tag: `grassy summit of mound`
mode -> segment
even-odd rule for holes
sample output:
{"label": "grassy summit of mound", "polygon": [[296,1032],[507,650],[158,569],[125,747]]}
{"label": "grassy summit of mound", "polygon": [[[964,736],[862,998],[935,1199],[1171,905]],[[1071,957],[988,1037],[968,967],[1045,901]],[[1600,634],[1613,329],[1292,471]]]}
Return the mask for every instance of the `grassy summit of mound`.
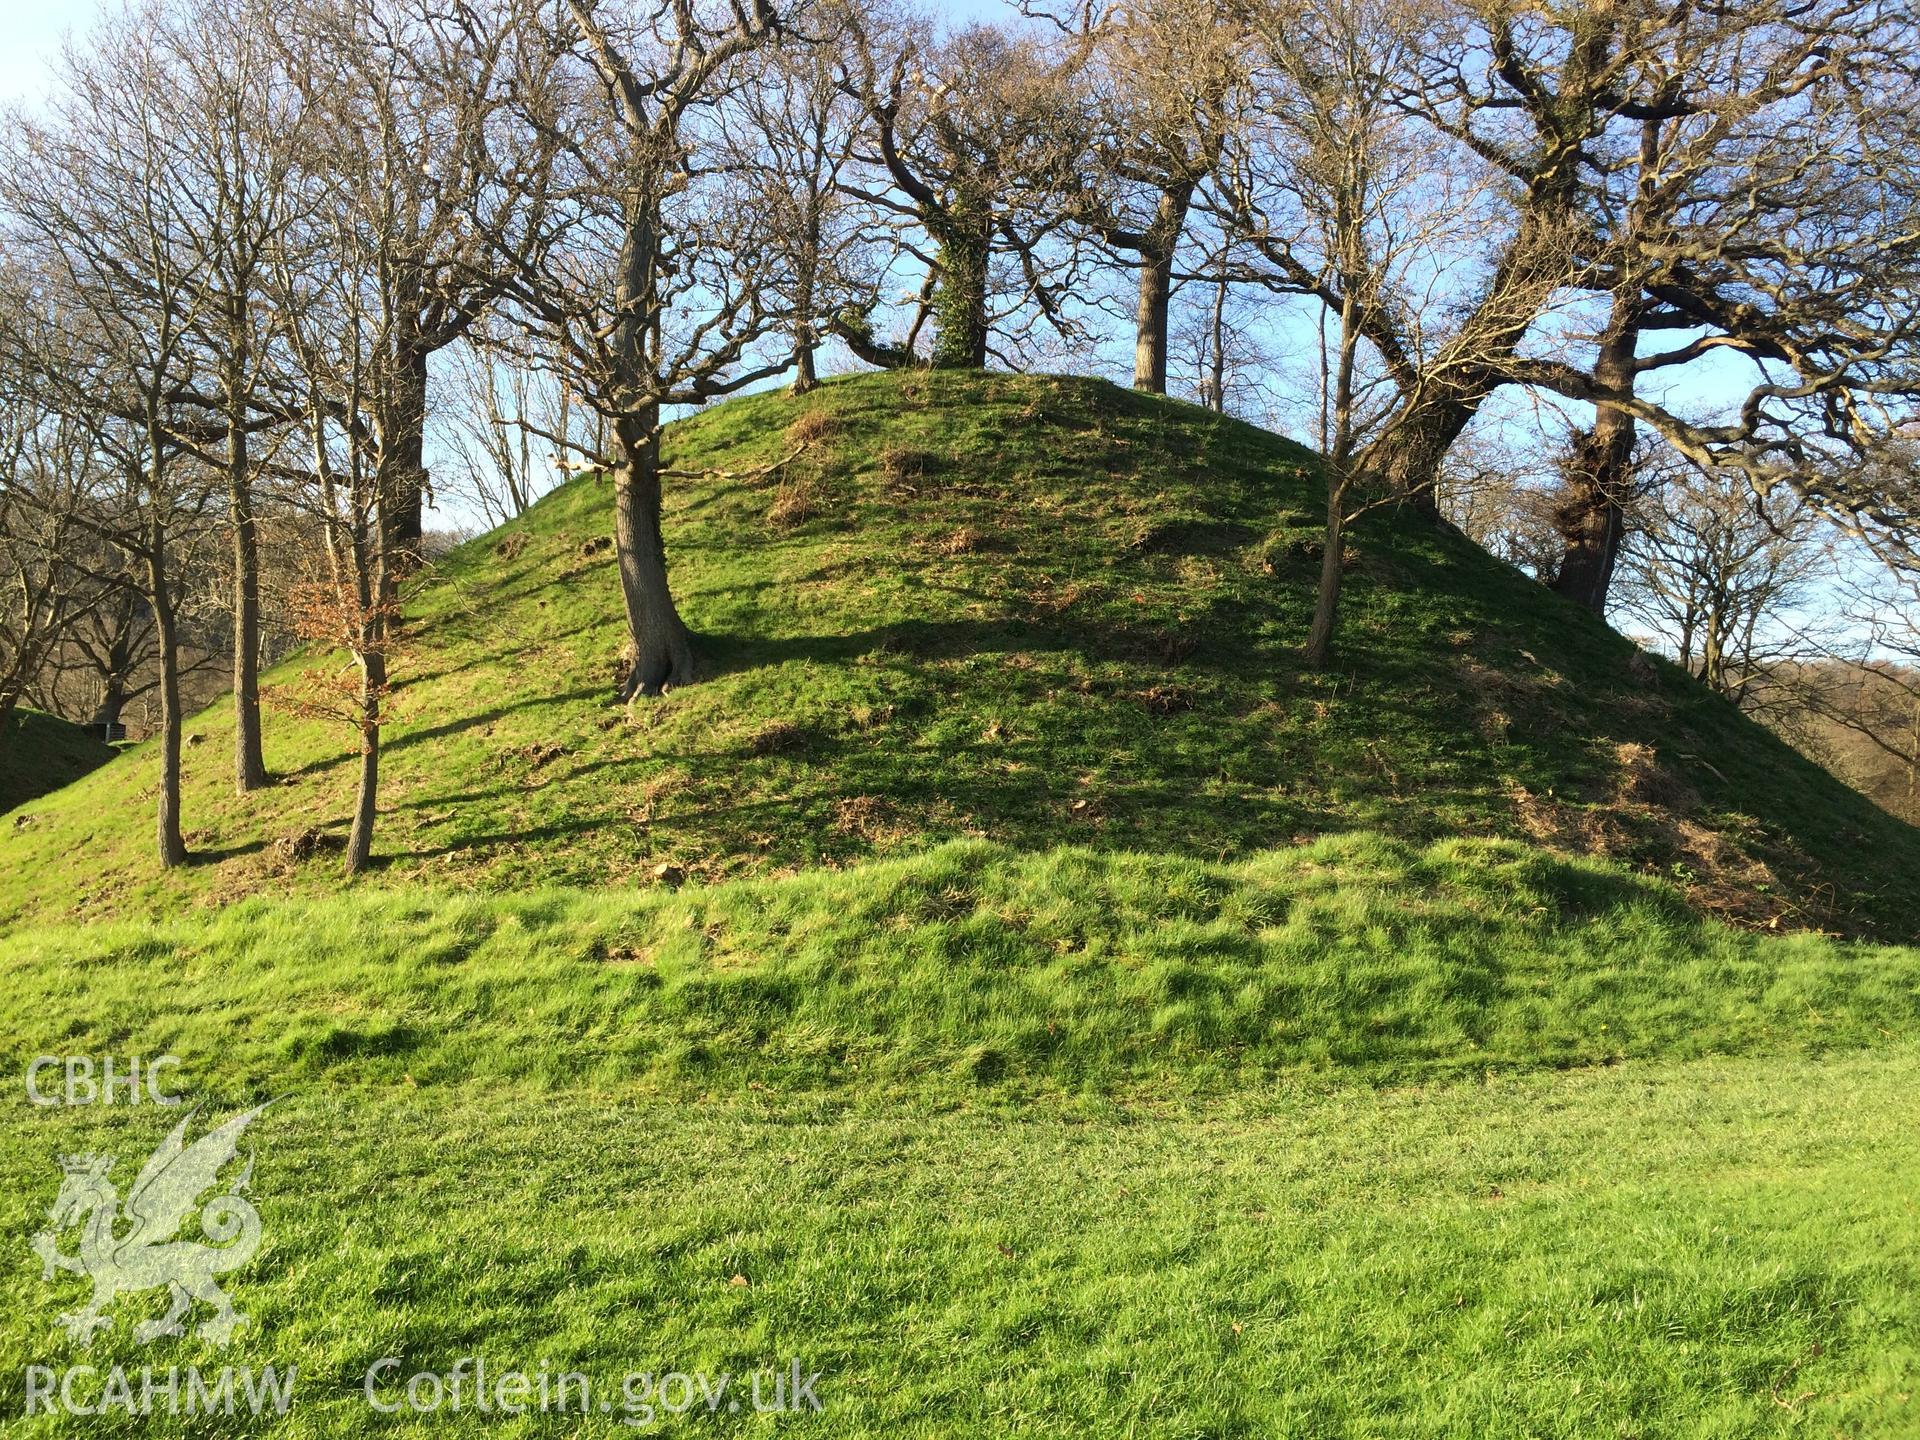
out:
{"label": "grassy summit of mound", "polygon": [[[1505,836],[1609,857],[1677,881],[1700,907],[1749,919],[1911,937],[1920,832],[1894,821],[1687,679],[1457,537],[1404,514],[1377,512],[1353,532],[1342,646],[1329,674],[1305,675],[1296,660],[1310,612],[1322,487],[1310,454],[1254,427],[1087,379],[918,373],[837,380],[804,399],[765,394],[718,406],[668,432],[670,482],[666,522],[675,586],[708,670],[703,682],[625,712],[612,701],[622,636],[605,480],[577,479],[513,525],[461,548],[415,588],[383,776],[375,882],[480,887],[653,884],[660,866],[699,880],[838,865],[972,836],[1028,849],[1150,850],[1219,860],[1357,829],[1419,844],[1453,836]],[[337,883],[337,856],[287,842],[316,824],[341,834],[352,796],[348,730],[275,712],[267,717],[267,761],[284,781],[248,798],[230,793],[225,704],[189,722],[185,819],[199,862],[183,875],[162,876],[150,854],[155,756],[140,749],[35,806],[0,835],[0,919],[109,916]]]}
{"label": "grassy summit of mound", "polygon": [[17,710],[0,735],[0,811],[7,811],[29,803],[76,780],[112,760],[116,752],[112,746],[98,738],[97,731],[37,710],[23,707]]}

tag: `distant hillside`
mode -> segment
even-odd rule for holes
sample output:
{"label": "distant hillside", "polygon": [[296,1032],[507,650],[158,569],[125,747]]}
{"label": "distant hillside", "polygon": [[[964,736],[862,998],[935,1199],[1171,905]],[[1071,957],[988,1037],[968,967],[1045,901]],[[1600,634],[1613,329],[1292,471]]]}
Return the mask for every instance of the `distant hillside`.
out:
{"label": "distant hillside", "polygon": [[17,710],[0,737],[0,812],[13,809],[67,785],[111,760],[117,752],[92,730],[44,712],[23,707]]}
{"label": "distant hillside", "polygon": [[[1311,454],[1250,426],[1093,380],[931,373],[836,380],[809,397],[758,396],[727,403],[670,430],[668,463],[707,478],[670,482],[667,526],[676,589],[709,667],[704,682],[623,713],[611,689],[622,638],[604,480],[576,479],[516,524],[460,548],[415,590],[375,847],[384,881],[505,889],[540,883],[618,885],[789,871],[975,836],[1032,849],[1064,844],[1226,858],[1350,829],[1421,843],[1454,836],[1505,836],[1614,859],[1679,883],[1699,908],[1749,922],[1911,937],[1919,927],[1920,831],[1892,819],[1689,680],[1457,537],[1391,511],[1370,516],[1353,534],[1342,646],[1332,674],[1302,674],[1296,658],[1309,616],[1322,490]],[[228,712],[219,704],[189,724],[185,821],[201,864],[163,877],[151,859],[153,758],[143,747],[37,806],[0,836],[0,919],[138,913],[269,890],[318,890],[337,884],[336,857],[303,831],[341,833],[353,790],[346,729],[270,713],[266,751],[283,784],[245,799],[230,794]],[[806,442],[804,454],[770,474],[753,473]]]}

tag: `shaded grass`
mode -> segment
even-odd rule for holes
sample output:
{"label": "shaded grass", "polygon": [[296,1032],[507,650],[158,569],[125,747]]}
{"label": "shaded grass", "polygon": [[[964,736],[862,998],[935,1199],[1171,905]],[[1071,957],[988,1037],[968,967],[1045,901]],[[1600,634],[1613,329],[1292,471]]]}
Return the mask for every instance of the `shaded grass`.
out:
{"label": "shaded grass", "polygon": [[0,1066],[17,1069],[37,1053],[116,1054],[129,1040],[182,1057],[205,1082],[245,1090],[297,1081],[438,1086],[481,1080],[542,1088],[635,1086],[678,1099],[756,1087],[821,1094],[854,1106],[904,1101],[939,1108],[1033,1095],[1207,1097],[1304,1071],[1386,1080],[1710,1054],[1815,1054],[1913,1036],[1920,1016],[1920,952],[1802,937],[1757,937],[1693,916],[1674,891],[1606,865],[1562,860],[1513,842],[1443,842],[1424,849],[1357,834],[1228,864],[1077,849],[1025,855],[975,841],[840,872],[648,894],[540,892],[514,897],[364,893],[322,902],[248,903],[200,920],[25,931],[0,944],[0,980],[12,1000],[0,1025]]}
{"label": "shaded grass", "polygon": [[112,760],[117,748],[98,738],[95,731],[33,708],[19,707],[0,732],[0,811],[11,810],[58,790]]}
{"label": "shaded grass", "polygon": [[[1035,850],[1067,845],[1229,858],[1358,828],[1422,843],[1453,835],[1529,837],[1681,879],[1700,908],[1903,938],[1915,935],[1920,832],[1894,821],[1691,682],[1457,537],[1387,510],[1356,527],[1343,647],[1332,674],[1302,675],[1295,659],[1310,616],[1321,483],[1311,455],[1269,434],[1198,409],[1081,379],[944,374],[838,379],[803,400],[766,394],[718,406],[668,432],[673,466],[747,471],[789,452],[786,431],[804,416],[825,416],[813,450],[762,481],[680,482],[667,499],[674,583],[708,668],[704,682],[626,714],[610,702],[621,633],[605,481],[575,480],[508,529],[462,548],[408,598],[412,635],[384,766],[376,883],[488,888],[648,884],[662,864],[705,878],[838,865],[970,836]],[[222,763],[231,718],[219,705],[190,723],[185,820],[200,863],[163,876],[150,857],[153,755],[140,750],[35,807],[31,826],[0,829],[0,920],[169,912],[255,893],[328,891],[338,883],[335,860],[293,861],[276,842],[322,822],[344,829],[353,782],[345,730],[272,714],[266,756],[285,784],[237,798]],[[808,513],[772,516],[781,495],[801,491]]]}

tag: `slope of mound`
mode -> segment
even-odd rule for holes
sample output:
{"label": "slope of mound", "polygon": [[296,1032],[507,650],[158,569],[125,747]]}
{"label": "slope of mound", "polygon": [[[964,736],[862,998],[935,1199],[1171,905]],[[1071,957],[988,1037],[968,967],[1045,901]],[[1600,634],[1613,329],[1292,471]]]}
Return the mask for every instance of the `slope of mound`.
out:
{"label": "slope of mound", "polygon": [[1424,847],[1347,835],[1227,863],[1069,848],[1030,854],[973,840],[839,870],[662,892],[543,891],[514,896],[358,894],[234,905],[216,917],[25,929],[0,942],[0,978],[14,1001],[0,1025],[0,1066],[65,1049],[103,1054],[132,1033],[219,1091],[371,1085],[640,1088],[673,1099],[769,1090],[854,1103],[971,1103],[980,1098],[1249,1096],[1290,1075],[1418,1082],[1507,1070],[1735,1055],[1811,1056],[1920,1041],[1920,949],[1746,933],[1691,913],[1672,888],[1602,863],[1556,858],[1520,841],[1443,841]]}
{"label": "slope of mound", "polygon": [[20,807],[67,785],[110,761],[116,753],[114,747],[99,739],[95,731],[41,711],[24,707],[17,709],[0,737],[0,812]]}
{"label": "slope of mound", "polygon": [[[670,485],[666,520],[676,588],[708,669],[703,682],[625,712],[612,701],[622,637],[604,480],[578,479],[513,525],[458,550],[414,590],[375,846],[385,880],[491,888],[642,883],[834,865],[970,836],[1035,850],[1061,844],[1222,857],[1361,828],[1417,842],[1458,835],[1508,836],[1618,859],[1680,881],[1699,906],[1763,922],[1911,936],[1920,832],[1894,821],[1688,680],[1458,538],[1403,514],[1376,512],[1352,536],[1342,649],[1330,674],[1303,675],[1296,660],[1310,612],[1322,487],[1309,453],[1247,425],[1089,380],[921,373],[836,380],[809,397],[757,396],[719,406],[669,431]],[[236,799],[226,776],[228,712],[219,705],[189,724],[185,817],[199,862],[184,875],[162,876],[150,856],[154,756],[137,751],[32,808],[32,822],[0,836],[0,917],[110,914],[337,883],[328,847],[288,842],[316,825],[339,835],[351,802],[350,731],[278,713],[267,720],[267,758],[282,784]]]}

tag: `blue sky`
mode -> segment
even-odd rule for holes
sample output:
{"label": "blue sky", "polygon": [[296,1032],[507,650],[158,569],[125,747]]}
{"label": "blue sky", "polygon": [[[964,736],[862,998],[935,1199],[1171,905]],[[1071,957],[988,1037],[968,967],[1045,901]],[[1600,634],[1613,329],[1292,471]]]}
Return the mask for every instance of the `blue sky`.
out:
{"label": "blue sky", "polygon": [[57,56],[63,35],[70,30],[84,30],[101,9],[99,0],[11,0],[0,7],[0,100],[34,100],[44,91],[49,63]]}
{"label": "blue sky", "polygon": [[[104,9],[103,0],[0,0],[0,100],[34,99],[44,87],[47,66],[58,51],[62,36],[70,30],[82,30]],[[1014,9],[1004,0],[944,0],[929,7],[952,20],[1005,17]]]}

